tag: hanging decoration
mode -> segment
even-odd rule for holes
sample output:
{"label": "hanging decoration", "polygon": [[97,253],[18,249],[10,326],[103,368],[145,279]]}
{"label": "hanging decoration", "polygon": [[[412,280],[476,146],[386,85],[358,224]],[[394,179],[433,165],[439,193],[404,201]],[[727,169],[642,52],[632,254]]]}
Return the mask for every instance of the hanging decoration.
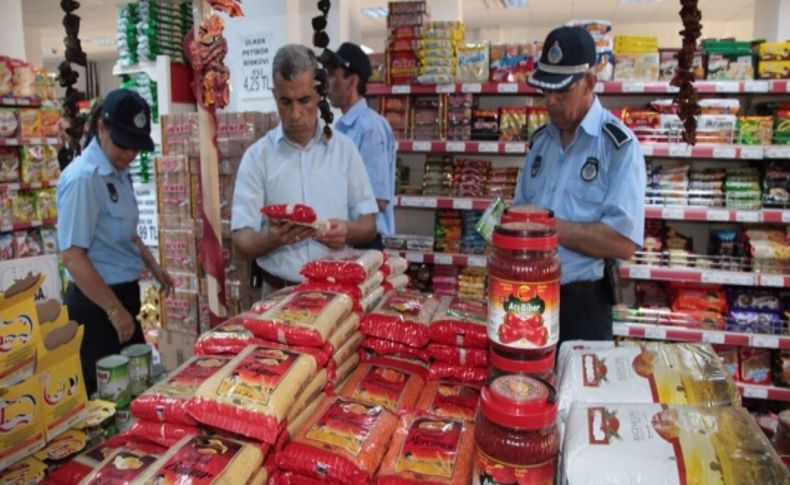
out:
{"label": "hanging decoration", "polygon": [[326,140],[331,139],[332,135],[331,125],[333,121],[333,114],[327,99],[328,91],[328,74],[326,66],[331,65],[331,61],[334,54],[327,48],[330,41],[329,37],[325,30],[328,23],[328,16],[331,5],[330,0],[318,0],[317,7],[321,13],[312,19],[312,26],[314,31],[313,38],[313,46],[323,50],[318,59],[319,63],[314,82],[317,91],[321,98],[318,104],[321,118],[324,122],[323,135]]}
{"label": "hanging decoration", "polygon": [[79,114],[78,102],[83,95],[74,87],[79,77],[79,73],[72,69],[72,64],[77,64],[87,68],[87,55],[83,50],[79,39],[80,17],[74,13],[80,6],[79,2],[72,0],[61,0],[60,5],[65,14],[62,21],[66,34],[64,38],[65,52],[65,60],[59,63],[57,81],[61,87],[65,88],[65,96],[62,106],[62,114],[68,126],[65,130],[67,138],[58,154],[58,158],[61,169],[65,168],[75,156],[81,153],[80,141],[83,136],[86,117]]}
{"label": "hanging decoration", "polygon": [[696,143],[697,117],[701,112],[699,104],[699,95],[694,84],[695,78],[693,62],[697,46],[697,40],[701,35],[702,26],[700,22],[702,15],[698,7],[698,0],[680,0],[682,8],[679,13],[683,23],[684,29],[679,32],[682,37],[682,47],[678,55],[678,68],[670,84],[678,87],[679,91],[675,99],[678,115],[683,123],[683,137],[685,142],[692,146]]}

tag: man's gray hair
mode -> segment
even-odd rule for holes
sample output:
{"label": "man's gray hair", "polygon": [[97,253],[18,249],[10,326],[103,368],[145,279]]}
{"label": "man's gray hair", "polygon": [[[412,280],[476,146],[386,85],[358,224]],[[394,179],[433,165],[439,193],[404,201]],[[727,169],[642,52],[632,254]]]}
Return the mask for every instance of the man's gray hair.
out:
{"label": "man's gray hair", "polygon": [[313,71],[318,68],[318,62],[316,56],[310,49],[303,45],[297,44],[288,44],[278,49],[273,60],[272,75],[272,80],[278,73],[285,81],[290,81],[307,71]]}

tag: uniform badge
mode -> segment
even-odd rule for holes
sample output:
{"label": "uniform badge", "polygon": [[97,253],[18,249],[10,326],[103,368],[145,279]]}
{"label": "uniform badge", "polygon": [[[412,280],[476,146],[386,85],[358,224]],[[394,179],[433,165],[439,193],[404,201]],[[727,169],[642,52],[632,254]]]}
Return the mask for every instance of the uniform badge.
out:
{"label": "uniform badge", "polygon": [[109,192],[110,199],[113,203],[117,203],[119,199],[119,195],[117,189],[113,183],[107,183],[107,187]]}
{"label": "uniform badge", "polygon": [[531,177],[534,178],[538,173],[541,167],[542,163],[542,156],[537,156],[533,162],[531,169]]}
{"label": "uniform badge", "polygon": [[552,64],[558,64],[562,60],[563,54],[562,50],[557,40],[551,47],[549,51],[547,56],[547,60]]}
{"label": "uniform badge", "polygon": [[599,169],[599,160],[593,157],[589,157],[586,161],[581,170],[581,176],[584,181],[589,182],[593,181],[597,177]]}
{"label": "uniform badge", "polygon": [[135,115],[135,116],[133,120],[134,125],[139,129],[141,129],[145,127],[146,123],[146,118],[145,113],[142,111]]}

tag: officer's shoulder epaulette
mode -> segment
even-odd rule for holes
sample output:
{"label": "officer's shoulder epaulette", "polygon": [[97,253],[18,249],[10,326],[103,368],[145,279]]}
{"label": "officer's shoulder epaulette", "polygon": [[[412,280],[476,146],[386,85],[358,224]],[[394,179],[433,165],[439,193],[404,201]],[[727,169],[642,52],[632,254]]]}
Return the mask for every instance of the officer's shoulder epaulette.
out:
{"label": "officer's shoulder epaulette", "polygon": [[542,134],[546,132],[546,128],[548,127],[548,123],[544,123],[544,124],[537,128],[532,134],[529,139],[529,148],[532,148],[532,146],[537,138],[538,137]]}
{"label": "officer's shoulder epaulette", "polygon": [[628,143],[632,141],[632,137],[617,121],[609,121],[603,124],[603,132],[609,136],[617,149],[621,148]]}

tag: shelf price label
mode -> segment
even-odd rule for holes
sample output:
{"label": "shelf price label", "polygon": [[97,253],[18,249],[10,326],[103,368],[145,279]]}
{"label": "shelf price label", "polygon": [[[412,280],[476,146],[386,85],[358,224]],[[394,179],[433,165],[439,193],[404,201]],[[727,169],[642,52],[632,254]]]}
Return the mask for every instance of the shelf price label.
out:
{"label": "shelf price label", "polygon": [[781,214],[781,219],[783,223],[790,223],[790,211],[786,210],[783,210]]}
{"label": "shelf price label", "polygon": [[465,152],[466,150],[466,143],[464,142],[446,142],[446,151],[449,152]]}
{"label": "shelf price label", "polygon": [[499,153],[499,144],[496,142],[478,142],[478,151],[481,153]]}
{"label": "shelf price label", "polygon": [[604,93],[605,91],[605,84],[601,82],[597,82],[599,83],[596,83],[594,90],[595,93]]}
{"label": "shelf price label", "polygon": [[518,91],[518,84],[514,83],[499,83],[497,86],[497,92],[500,93],[517,93]]}
{"label": "shelf price label", "polygon": [[427,152],[431,151],[431,142],[427,141],[414,141],[412,144],[412,151],[417,152]]}
{"label": "shelf price label", "polygon": [[702,342],[705,343],[716,344],[720,345],[725,343],[725,334],[720,332],[707,331],[702,333]]}
{"label": "shelf price label", "polygon": [[769,85],[768,81],[758,80],[745,80],[744,90],[745,92],[754,93],[767,93],[769,90]]}
{"label": "shelf price label", "polygon": [[744,273],[716,271],[704,271],[701,275],[701,282],[705,283],[724,284],[746,286],[753,286],[755,283],[755,279],[753,275],[748,273]]}
{"label": "shelf price label", "polygon": [[399,95],[406,95],[411,93],[411,86],[409,85],[393,85],[391,89],[392,94]]}
{"label": "shelf price label", "polygon": [[682,208],[663,208],[661,212],[662,219],[675,220],[681,220],[685,219],[685,210]]}
{"label": "shelf price label", "polygon": [[780,288],[785,286],[785,279],[783,275],[760,275],[760,282],[761,286],[770,287],[778,287]]}
{"label": "shelf price label", "polygon": [[715,91],[718,93],[738,93],[740,89],[740,83],[737,81],[719,81],[715,83]]}
{"label": "shelf price label", "polygon": [[711,209],[706,212],[706,219],[709,221],[725,221],[725,222],[730,220],[730,211],[724,210]]}
{"label": "shelf price label", "polygon": [[628,273],[630,278],[635,279],[650,279],[651,275],[651,268],[644,266],[630,266]]}
{"label": "shelf price label", "polygon": [[453,259],[452,255],[446,254],[435,254],[434,257],[434,262],[435,264],[444,265],[452,265],[453,263]]}
{"label": "shelf price label", "polygon": [[641,93],[645,92],[645,86],[644,82],[625,82],[621,84],[622,88],[622,93]]}
{"label": "shelf price label", "polygon": [[627,323],[616,323],[616,321],[613,325],[613,335],[617,336],[628,337],[629,335],[629,328]]}
{"label": "shelf price label", "polygon": [[768,399],[768,389],[764,387],[761,387],[749,385],[743,385],[742,389],[742,393],[744,397],[756,399]]}
{"label": "shelf price label", "polygon": [[652,156],[654,152],[654,146],[651,144],[641,144],[641,148],[644,156]]}
{"label": "shelf price label", "polygon": [[760,218],[760,213],[757,211],[751,211],[745,210],[747,211],[741,210],[743,211],[736,211],[735,216],[736,221],[739,222],[750,223],[754,223],[759,222]]}
{"label": "shelf price label", "polygon": [[526,144],[518,142],[509,142],[505,144],[505,153],[512,154],[524,154],[526,151]]}
{"label": "shelf price label", "polygon": [[736,148],[732,146],[714,146],[713,151],[713,158],[722,159],[732,159],[736,158]]}
{"label": "shelf price label", "polygon": [[750,341],[751,339],[751,346],[754,347],[765,348],[778,349],[780,345],[779,338],[775,336],[769,335],[752,335]]}
{"label": "shelf price label", "polygon": [[664,340],[666,339],[667,333],[666,329],[654,326],[645,328],[645,338],[651,339]]}
{"label": "shelf price label", "polygon": [[460,199],[453,199],[453,208],[457,210],[471,210],[473,207],[473,199],[465,198]]}
{"label": "shelf price label", "polygon": [[762,147],[754,146],[742,146],[741,149],[741,159],[762,159],[763,157],[764,151]]}
{"label": "shelf price label", "polygon": [[765,148],[765,157],[775,159],[785,159],[790,158],[790,145],[786,146],[778,145],[772,145]]}
{"label": "shelf price label", "polygon": [[436,93],[441,94],[450,94],[455,93],[456,89],[456,85],[454,84],[441,84],[436,86]]}
{"label": "shelf price label", "polygon": [[468,266],[479,267],[485,267],[487,263],[486,257],[482,256],[469,256],[468,259]]}
{"label": "shelf price label", "polygon": [[482,91],[482,84],[478,83],[465,83],[461,85],[461,92],[464,93],[481,93]]}
{"label": "shelf price label", "polygon": [[407,252],[405,255],[406,259],[411,262],[417,263],[421,263],[424,261],[424,257],[422,253],[414,252]]}
{"label": "shelf price label", "polygon": [[402,196],[400,199],[401,206],[405,207],[426,208],[437,208],[437,199],[433,197]]}
{"label": "shelf price label", "polygon": [[246,100],[272,97],[271,87],[272,89],[271,69],[275,48],[273,44],[274,35],[273,31],[263,31],[251,32],[240,35],[241,46],[240,57],[241,68],[240,85],[233,86],[240,90],[239,99]]}
{"label": "shelf price label", "polygon": [[687,158],[691,156],[692,152],[692,147],[688,145],[684,144],[670,144],[669,149],[669,157],[680,157]]}

